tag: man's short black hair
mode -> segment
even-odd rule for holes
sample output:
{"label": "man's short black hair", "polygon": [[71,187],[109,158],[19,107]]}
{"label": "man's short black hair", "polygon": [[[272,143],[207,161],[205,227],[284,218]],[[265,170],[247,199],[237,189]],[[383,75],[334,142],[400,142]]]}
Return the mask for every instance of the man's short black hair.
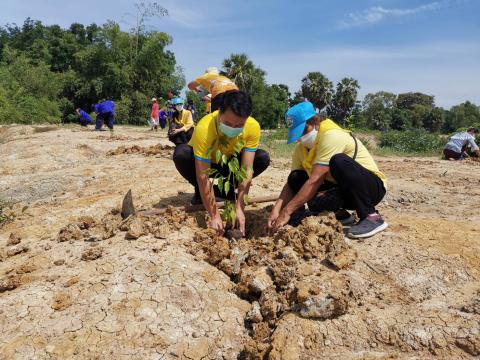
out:
{"label": "man's short black hair", "polygon": [[474,134],[478,134],[479,132],[480,131],[476,128],[472,127],[468,129],[467,132],[473,132]]}
{"label": "man's short black hair", "polygon": [[252,111],[252,101],[250,96],[246,93],[242,91],[236,90],[232,90],[224,93],[222,101],[220,105],[220,112],[223,113],[229,109],[236,115],[240,117],[247,117],[251,115]]}

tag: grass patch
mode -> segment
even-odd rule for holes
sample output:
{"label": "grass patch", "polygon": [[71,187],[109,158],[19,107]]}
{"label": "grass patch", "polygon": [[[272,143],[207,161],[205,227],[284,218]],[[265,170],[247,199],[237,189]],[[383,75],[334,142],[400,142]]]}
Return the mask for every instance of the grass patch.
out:
{"label": "grass patch", "polygon": [[287,136],[288,130],[281,128],[281,129],[265,131],[262,135],[260,147],[268,152],[272,158],[291,158],[296,143],[287,144]]}
{"label": "grass patch", "polygon": [[0,228],[8,222],[13,221],[14,217],[11,213],[11,207],[13,204],[4,199],[0,198]]}

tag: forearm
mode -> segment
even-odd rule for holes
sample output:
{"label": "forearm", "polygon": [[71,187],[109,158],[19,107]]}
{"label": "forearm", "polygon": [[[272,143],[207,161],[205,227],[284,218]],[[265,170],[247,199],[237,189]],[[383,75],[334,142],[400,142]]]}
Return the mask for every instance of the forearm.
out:
{"label": "forearm", "polygon": [[206,174],[197,174],[197,181],[199,189],[203,204],[208,214],[212,217],[218,212],[216,201],[213,191],[211,182]]}
{"label": "forearm", "polygon": [[238,196],[236,205],[242,209],[244,209],[245,205],[244,197],[248,194],[251,183],[253,177],[252,174],[247,174],[247,179],[241,183],[238,187]]}
{"label": "forearm", "polygon": [[290,187],[287,182],[283,188],[274,206],[273,211],[279,213],[291,200],[294,196],[294,194],[290,188]]}

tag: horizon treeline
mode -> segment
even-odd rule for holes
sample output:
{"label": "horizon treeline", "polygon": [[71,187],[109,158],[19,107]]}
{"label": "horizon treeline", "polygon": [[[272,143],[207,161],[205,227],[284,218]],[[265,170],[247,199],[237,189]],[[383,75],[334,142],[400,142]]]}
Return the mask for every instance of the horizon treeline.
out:
{"label": "horizon treeline", "polygon": [[[95,24],[86,25],[75,23],[65,29],[57,25],[45,25],[40,21],[27,18],[22,26],[13,24],[0,27],[0,124],[19,123],[26,124],[71,122],[76,120],[75,107],[81,107],[90,113],[92,104],[108,99],[116,102],[116,123],[138,125],[145,124],[150,112],[150,98],[155,97],[165,100],[169,91],[179,95],[186,83],[182,68],[177,65],[175,54],[167,48],[173,41],[172,36],[164,32],[148,31],[143,27],[128,32],[122,31],[118,23],[110,21],[100,26]],[[425,94],[415,91],[399,94],[382,91],[367,94],[361,102],[358,98],[359,84],[357,80],[347,77],[334,84],[321,72],[308,72],[301,81],[300,90],[292,95],[285,84],[267,84],[266,71],[256,66],[247,54],[232,54],[222,62],[221,72],[232,79],[240,88],[251,95],[254,104],[253,115],[261,124],[263,128],[275,128],[284,125],[284,114],[289,106],[304,99],[308,99],[320,110],[326,111],[330,117],[345,127],[387,131],[396,130],[425,129],[430,132],[448,133],[470,126],[480,126],[480,107],[468,101],[446,109],[436,106],[434,95]],[[204,106],[195,92],[188,91],[185,96],[196,105],[198,116],[203,114]]]}

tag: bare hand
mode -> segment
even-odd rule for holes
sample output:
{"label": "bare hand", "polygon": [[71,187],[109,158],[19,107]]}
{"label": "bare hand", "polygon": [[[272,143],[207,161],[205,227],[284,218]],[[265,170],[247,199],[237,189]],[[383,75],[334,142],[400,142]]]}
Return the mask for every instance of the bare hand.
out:
{"label": "bare hand", "polygon": [[275,221],[278,217],[279,216],[279,212],[274,209],[273,209],[269,216],[267,223],[267,229],[270,234],[272,232]]}
{"label": "bare hand", "polygon": [[272,230],[273,232],[277,232],[279,229],[288,224],[288,223],[290,219],[290,215],[284,210],[282,210],[279,215],[275,220],[273,223]]}
{"label": "bare hand", "polygon": [[219,213],[216,213],[211,219],[209,223],[209,227],[213,229],[217,232],[218,235],[223,235],[224,231],[224,226],[223,221]]}
{"label": "bare hand", "polygon": [[241,232],[244,237],[245,235],[245,215],[243,209],[239,207],[237,207],[236,212],[236,225]]}

